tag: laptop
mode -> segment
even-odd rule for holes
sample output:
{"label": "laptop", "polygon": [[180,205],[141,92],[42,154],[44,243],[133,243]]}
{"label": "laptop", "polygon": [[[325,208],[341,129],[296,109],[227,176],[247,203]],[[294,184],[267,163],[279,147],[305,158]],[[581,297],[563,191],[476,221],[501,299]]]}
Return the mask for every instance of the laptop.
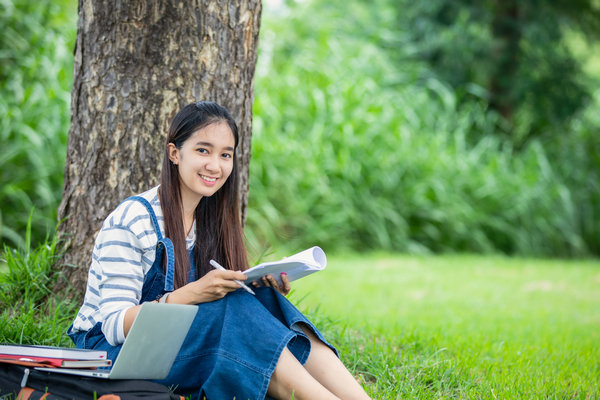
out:
{"label": "laptop", "polygon": [[110,370],[106,369],[92,370],[88,369],[54,368],[39,367],[34,369],[45,371],[91,377],[111,379],[162,379],[166,378],[194,319],[198,309],[198,306],[174,304],[147,303],[143,303],[136,317],[119,353]]}

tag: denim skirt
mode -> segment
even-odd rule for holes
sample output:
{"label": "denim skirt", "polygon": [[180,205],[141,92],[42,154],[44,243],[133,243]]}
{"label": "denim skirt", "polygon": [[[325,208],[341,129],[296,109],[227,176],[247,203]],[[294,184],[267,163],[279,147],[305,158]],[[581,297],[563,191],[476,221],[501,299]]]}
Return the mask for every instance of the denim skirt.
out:
{"label": "denim skirt", "polygon": [[[310,341],[301,329],[301,325],[310,330],[337,355],[336,349],[328,343],[310,321],[282,295],[270,288],[256,288],[256,297],[241,289],[230,293],[220,300],[198,305],[199,310],[167,378],[158,382],[170,387],[177,393],[193,399],[223,400],[234,399],[264,400],[270,380],[283,349],[287,347],[303,365],[306,361],[310,352]],[[69,333],[77,347],[107,350],[109,358],[115,360],[121,346],[109,345],[101,331],[101,327],[99,323],[89,331]]]}

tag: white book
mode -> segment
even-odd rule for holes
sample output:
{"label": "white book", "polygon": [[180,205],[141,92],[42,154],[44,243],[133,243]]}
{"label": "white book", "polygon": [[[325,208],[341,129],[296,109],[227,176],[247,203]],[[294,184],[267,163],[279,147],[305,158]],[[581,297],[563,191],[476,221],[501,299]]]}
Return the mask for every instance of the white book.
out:
{"label": "white book", "polygon": [[49,346],[29,345],[0,344],[0,354],[38,357],[57,358],[67,360],[107,360],[107,352],[100,350],[92,350],[72,348],[56,347]]}
{"label": "white book", "polygon": [[262,263],[242,272],[248,276],[244,283],[249,284],[255,281],[259,281],[264,275],[272,275],[282,285],[280,274],[285,271],[290,282],[296,280],[325,268],[327,263],[327,259],[323,250],[318,245],[283,259],[276,261]]}

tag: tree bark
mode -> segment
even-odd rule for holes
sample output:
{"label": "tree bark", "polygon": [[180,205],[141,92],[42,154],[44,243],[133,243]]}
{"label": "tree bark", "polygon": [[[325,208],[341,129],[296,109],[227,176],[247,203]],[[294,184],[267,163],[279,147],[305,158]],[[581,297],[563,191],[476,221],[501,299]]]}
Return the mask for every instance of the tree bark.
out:
{"label": "tree bark", "polygon": [[518,81],[518,74],[521,58],[520,42],[522,35],[521,28],[522,24],[518,0],[494,0],[493,9],[494,14],[491,28],[493,39],[491,58],[493,62],[489,86],[490,98],[490,107],[498,111],[506,120],[512,124],[514,111],[517,105],[517,91],[514,83]]}
{"label": "tree bark", "polygon": [[261,10],[260,0],[197,0],[193,1],[165,0],[79,0],[79,18],[74,64],[74,82],[72,91],[71,122],[67,151],[63,197],[58,213],[61,220],[60,232],[70,241],[62,269],[67,280],[74,286],[73,297],[83,296],[94,239],[108,213],[125,198],[158,184],[165,137],[170,121],[181,107],[193,101],[204,100],[216,101],[229,109],[240,127],[240,142],[236,156],[239,162],[241,212],[244,220],[247,201],[254,72]]}

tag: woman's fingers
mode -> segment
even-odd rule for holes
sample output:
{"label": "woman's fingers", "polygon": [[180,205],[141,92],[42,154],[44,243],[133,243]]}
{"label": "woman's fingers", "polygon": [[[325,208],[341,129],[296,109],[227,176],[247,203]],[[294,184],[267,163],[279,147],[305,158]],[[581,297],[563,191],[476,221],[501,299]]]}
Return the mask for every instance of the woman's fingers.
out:
{"label": "woman's fingers", "polygon": [[212,270],[199,280],[189,285],[194,285],[196,292],[199,297],[199,302],[216,300],[222,298],[228,293],[236,290],[240,288],[240,285],[235,280],[243,281],[246,277],[246,275],[239,271],[223,270]]}
{"label": "woman's fingers", "polygon": [[282,286],[280,292],[285,296],[290,293],[291,287],[289,280],[287,276],[287,273],[283,272],[285,273],[281,273]]}
{"label": "woman's fingers", "polygon": [[244,281],[247,275],[240,271],[222,270],[211,270],[199,279],[184,286],[173,292],[182,304],[196,304],[213,301],[220,299],[229,293],[242,288],[235,280]]}
{"label": "woman's fingers", "polygon": [[264,286],[271,287],[277,290],[278,290],[279,286],[279,285],[276,279],[271,275],[267,275],[262,278],[263,284]]}
{"label": "woman's fingers", "polygon": [[214,270],[209,273],[213,273],[217,276],[221,277],[222,279],[233,280],[239,280],[243,281],[248,277],[244,273],[240,271],[228,270]]}
{"label": "woman's fingers", "polygon": [[221,286],[225,288],[230,289],[230,291],[236,290],[240,288],[240,285],[235,282],[236,281],[226,279],[222,281]]}
{"label": "woman's fingers", "polygon": [[[271,275],[267,275],[261,278],[262,286],[270,287],[271,287],[281,293],[282,295],[287,296],[291,289],[290,283],[286,273],[281,273],[280,277],[282,282],[281,284]],[[255,283],[254,286],[257,287],[261,286]]]}

